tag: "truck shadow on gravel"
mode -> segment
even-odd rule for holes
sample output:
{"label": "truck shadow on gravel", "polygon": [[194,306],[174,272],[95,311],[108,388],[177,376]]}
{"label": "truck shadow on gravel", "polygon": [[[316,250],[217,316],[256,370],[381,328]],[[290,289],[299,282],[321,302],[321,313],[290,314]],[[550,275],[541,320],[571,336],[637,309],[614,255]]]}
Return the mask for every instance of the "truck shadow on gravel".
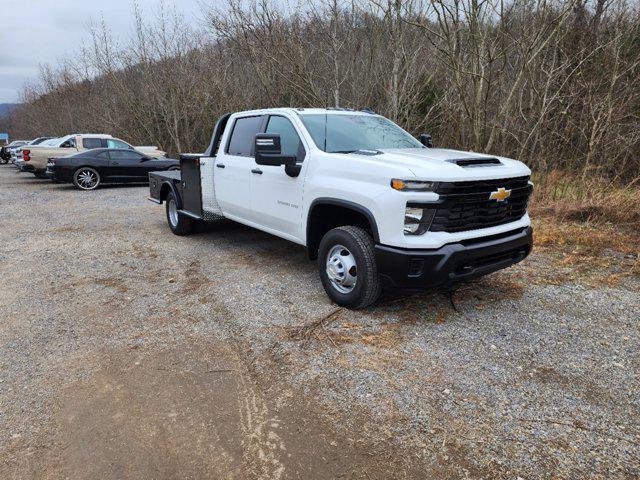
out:
{"label": "truck shadow on gravel", "polygon": [[417,325],[428,324],[435,326],[449,322],[463,320],[466,315],[472,315],[496,304],[517,301],[524,293],[525,285],[516,279],[503,276],[485,277],[476,281],[455,285],[451,289],[426,291],[421,293],[407,294],[400,292],[386,292],[376,304],[364,310],[354,312],[338,307],[326,316],[319,317],[300,325],[286,328],[287,340],[300,341],[304,344],[315,340],[335,345],[359,343],[377,348],[388,349],[398,348],[403,342],[403,337],[411,337]]}
{"label": "truck shadow on gravel", "polygon": [[[377,303],[361,311],[360,314],[375,318],[390,315],[394,315],[409,323],[419,321],[433,321],[439,323],[450,317],[464,312],[481,311],[491,305],[517,300],[524,295],[526,279],[522,266],[517,266],[471,281],[459,283],[445,289],[434,289],[411,293],[395,290],[385,290]],[[191,237],[203,242],[214,242],[238,251],[235,254],[237,263],[253,269],[276,268],[287,268],[287,274],[296,277],[314,275],[319,286],[321,281],[317,276],[317,262],[308,260],[306,248],[232,221],[223,220],[212,224],[205,224]]]}

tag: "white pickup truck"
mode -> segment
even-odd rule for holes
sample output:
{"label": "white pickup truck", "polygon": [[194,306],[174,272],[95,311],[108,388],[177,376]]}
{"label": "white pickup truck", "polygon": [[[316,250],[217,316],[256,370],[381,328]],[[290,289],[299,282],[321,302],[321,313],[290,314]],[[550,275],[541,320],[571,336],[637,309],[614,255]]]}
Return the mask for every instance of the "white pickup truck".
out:
{"label": "white pickup truck", "polygon": [[532,250],[532,231],[526,205],[534,187],[529,180],[531,171],[522,163],[512,159],[469,152],[432,148],[430,136],[422,134],[419,141],[388,119],[368,111],[280,108],[226,114],[218,120],[209,147],[203,155],[181,155],[181,172],[150,173],[150,201],[165,203],[168,225],[176,235],[190,234],[196,222],[228,218],[305,246],[310,259],[317,259],[320,278],[329,297],[342,307],[362,308],[374,303],[384,287],[414,290],[443,286],[503,269],[524,259]]}

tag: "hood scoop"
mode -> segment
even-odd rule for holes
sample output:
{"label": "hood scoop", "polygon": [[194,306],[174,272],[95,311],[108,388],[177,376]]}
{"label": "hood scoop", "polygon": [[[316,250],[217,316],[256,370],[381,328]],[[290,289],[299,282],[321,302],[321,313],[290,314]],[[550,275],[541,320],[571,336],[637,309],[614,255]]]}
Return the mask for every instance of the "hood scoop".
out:
{"label": "hood scoop", "polygon": [[473,158],[455,159],[447,160],[447,162],[453,163],[461,167],[467,168],[472,167],[477,167],[498,165],[502,165],[502,163],[499,159],[495,158],[488,158]]}

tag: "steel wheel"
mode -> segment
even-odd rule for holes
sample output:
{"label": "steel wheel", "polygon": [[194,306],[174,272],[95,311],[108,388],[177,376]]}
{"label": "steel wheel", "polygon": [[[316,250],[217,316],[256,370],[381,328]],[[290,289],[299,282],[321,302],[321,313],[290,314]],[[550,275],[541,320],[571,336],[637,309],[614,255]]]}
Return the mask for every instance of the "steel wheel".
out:
{"label": "steel wheel", "polygon": [[326,272],[332,286],[341,293],[349,293],[355,288],[357,280],[357,267],[355,258],[351,252],[345,247],[341,245],[336,245],[328,252],[326,263]]}
{"label": "steel wheel", "polygon": [[74,175],[74,184],[79,188],[83,190],[91,190],[96,189],[100,182],[100,177],[97,171],[91,168],[80,168]]}
{"label": "steel wheel", "polygon": [[168,201],[168,216],[172,227],[176,228],[178,225],[179,220],[178,215],[178,211],[177,207],[176,202],[173,196],[171,196]]}

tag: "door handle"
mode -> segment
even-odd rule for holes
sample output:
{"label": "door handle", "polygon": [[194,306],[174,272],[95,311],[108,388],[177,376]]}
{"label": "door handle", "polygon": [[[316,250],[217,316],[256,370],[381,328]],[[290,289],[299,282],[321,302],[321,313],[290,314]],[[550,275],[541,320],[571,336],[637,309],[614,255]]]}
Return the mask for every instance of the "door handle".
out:
{"label": "door handle", "polygon": [[251,172],[255,174],[262,174],[263,172],[262,170],[258,169],[252,169]]}
{"label": "door handle", "polygon": [[225,168],[225,165],[220,163],[219,163],[215,165],[217,166],[215,167],[220,168]]}
{"label": "door handle", "polygon": [[119,165],[119,162],[113,162],[114,165]]}

